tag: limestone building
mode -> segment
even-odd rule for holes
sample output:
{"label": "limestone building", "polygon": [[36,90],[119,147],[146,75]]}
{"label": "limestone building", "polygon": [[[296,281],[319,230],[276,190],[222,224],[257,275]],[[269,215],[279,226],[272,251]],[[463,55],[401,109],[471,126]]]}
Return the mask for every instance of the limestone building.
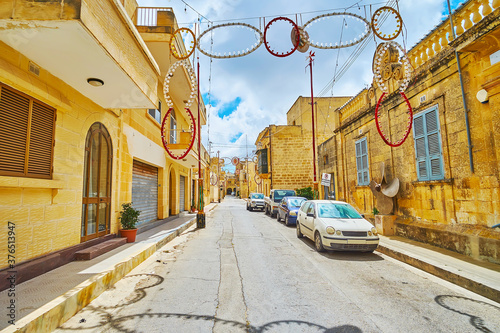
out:
{"label": "limestone building", "polygon": [[[350,203],[368,216],[382,210],[384,198],[376,197],[369,185],[382,182],[382,167],[388,182],[398,177],[400,184],[396,195],[391,201],[394,205],[386,216],[377,215],[376,220],[384,225],[384,231],[441,247],[500,264],[500,230],[491,228],[500,222],[500,202],[499,171],[500,141],[498,117],[500,108],[500,11],[498,1],[467,1],[453,14],[457,37],[452,36],[449,19],[445,20],[407,52],[414,71],[413,78],[405,92],[413,110],[412,130],[404,143],[398,147],[391,147],[384,142],[378,132],[374,118],[375,108],[382,91],[376,86],[361,92],[335,112],[339,121],[334,130],[334,135],[319,147],[319,164],[321,172],[332,174],[332,182],[326,192],[335,193],[336,198]],[[402,96],[396,92],[387,97],[381,107],[381,127],[394,142],[404,134],[408,120],[408,108]]]}
{"label": "limestone building", "polygon": [[[176,60],[169,51],[170,36],[178,28],[171,8],[140,8],[135,1],[90,0],[84,1],[2,1],[0,8],[0,203],[0,220],[16,224],[16,259],[18,272],[30,261],[38,274],[63,264],[78,250],[114,237],[119,229],[118,215],[122,203],[129,202],[142,211],[140,224],[163,219],[189,209],[197,194],[196,173],[198,169],[198,145],[182,160],[173,160],[164,150],[160,131],[162,121],[168,109],[163,93],[163,82],[168,69]],[[169,144],[179,143],[179,132],[190,132],[191,121],[184,110],[184,101],[191,93],[190,78],[183,69],[176,71],[171,79],[170,90],[174,105],[171,119]],[[0,270],[7,267],[7,246],[1,248]],[[7,244],[7,232],[0,233],[0,244]],[[208,165],[206,152],[201,152],[203,167]],[[206,124],[205,110],[202,104],[201,123]],[[176,43],[179,52],[186,47],[181,43]],[[34,266],[33,260],[43,260]]]}
{"label": "limestone building", "polygon": [[[313,153],[312,118],[311,97],[299,97],[287,113],[287,125],[271,125],[260,132],[255,142],[257,147],[258,165],[258,173],[262,180],[261,188],[265,195],[269,195],[271,189],[295,189],[313,186]],[[315,132],[316,145],[320,144],[331,136],[336,125],[335,110],[348,101],[351,97],[314,97],[315,106],[314,110],[315,120]],[[317,181],[321,178],[316,164]]]}

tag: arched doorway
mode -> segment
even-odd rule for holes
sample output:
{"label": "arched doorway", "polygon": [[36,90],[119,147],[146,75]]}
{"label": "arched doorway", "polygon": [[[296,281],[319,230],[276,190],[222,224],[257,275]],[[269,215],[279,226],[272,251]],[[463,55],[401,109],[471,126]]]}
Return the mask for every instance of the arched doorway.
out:
{"label": "arched doorway", "polygon": [[82,209],[81,232],[81,241],[84,242],[91,239],[103,236],[109,233],[110,224],[111,184],[112,162],[112,145],[110,136],[104,125],[96,122],[90,128],[87,134],[85,148],[84,167],[83,186]]}
{"label": "arched doorway", "polygon": [[232,191],[232,189],[231,188],[227,188],[226,193],[227,195],[231,195]]}

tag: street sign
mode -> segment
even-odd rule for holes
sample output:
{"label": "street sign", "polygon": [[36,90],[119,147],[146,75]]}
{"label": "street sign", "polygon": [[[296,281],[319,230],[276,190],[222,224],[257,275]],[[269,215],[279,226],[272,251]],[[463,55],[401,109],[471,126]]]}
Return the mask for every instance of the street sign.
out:
{"label": "street sign", "polygon": [[331,178],[331,174],[325,173],[322,174],[321,185],[326,186],[330,186]]}

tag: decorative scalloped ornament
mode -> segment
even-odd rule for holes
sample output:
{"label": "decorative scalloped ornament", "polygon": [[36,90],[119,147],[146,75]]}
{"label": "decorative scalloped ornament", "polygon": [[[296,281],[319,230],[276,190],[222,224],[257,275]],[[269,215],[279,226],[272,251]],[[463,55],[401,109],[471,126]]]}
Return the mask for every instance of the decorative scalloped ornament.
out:
{"label": "decorative scalloped ornament", "polygon": [[190,78],[191,84],[191,92],[188,101],[184,107],[189,108],[194,101],[197,95],[197,88],[196,77],[195,73],[188,60],[187,59],[183,60],[180,60],[172,64],[169,69],[165,77],[163,88],[164,97],[168,107],[173,109],[174,105],[172,99],[170,95],[170,80],[174,73],[178,68],[178,67],[183,66],[186,70]]}

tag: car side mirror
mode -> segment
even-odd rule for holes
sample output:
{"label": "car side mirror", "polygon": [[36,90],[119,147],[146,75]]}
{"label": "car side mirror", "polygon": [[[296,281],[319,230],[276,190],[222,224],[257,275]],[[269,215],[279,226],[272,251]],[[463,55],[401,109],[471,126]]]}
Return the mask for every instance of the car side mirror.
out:
{"label": "car side mirror", "polygon": [[365,214],[361,214],[362,218],[365,218]]}
{"label": "car side mirror", "polygon": [[307,216],[309,217],[313,217],[314,219],[315,215],[314,213],[308,213]]}

